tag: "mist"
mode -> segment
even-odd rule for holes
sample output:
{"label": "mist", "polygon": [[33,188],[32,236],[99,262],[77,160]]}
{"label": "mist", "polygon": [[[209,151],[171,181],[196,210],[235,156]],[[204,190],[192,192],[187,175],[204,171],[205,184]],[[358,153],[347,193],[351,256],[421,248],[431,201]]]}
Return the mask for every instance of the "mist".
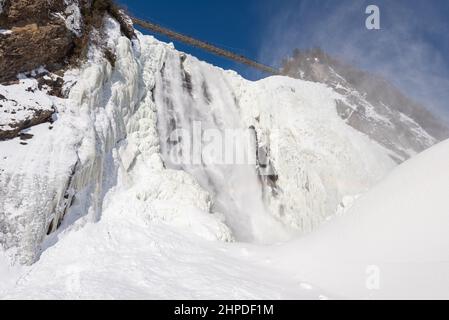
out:
{"label": "mist", "polygon": [[[356,0],[289,0],[276,3],[267,1],[259,11],[261,18],[266,21],[265,27],[260,40],[262,44],[259,53],[259,60],[279,66],[280,61],[291,54],[294,48],[306,49],[318,46],[333,56],[357,67],[384,77],[398,87],[406,95],[427,107],[431,111],[449,123],[449,45],[448,41],[449,25],[447,18],[449,11],[449,3],[444,0],[425,1],[421,0],[372,1]],[[364,22],[368,16],[364,11],[369,4],[374,4],[380,7],[380,30],[367,30]]]}

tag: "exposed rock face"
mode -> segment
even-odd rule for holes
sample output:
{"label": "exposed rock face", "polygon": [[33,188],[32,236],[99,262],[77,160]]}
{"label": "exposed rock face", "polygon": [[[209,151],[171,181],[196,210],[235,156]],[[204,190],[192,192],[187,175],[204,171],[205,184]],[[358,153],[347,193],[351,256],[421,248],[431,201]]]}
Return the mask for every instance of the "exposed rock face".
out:
{"label": "exposed rock face", "polygon": [[63,0],[6,0],[3,6],[2,18],[0,20],[0,25],[5,29],[9,29],[14,26],[18,27],[40,22],[41,26],[55,21],[55,13],[64,11],[65,5]]}
{"label": "exposed rock face", "polygon": [[15,79],[18,73],[29,71],[43,66],[50,71],[58,70],[84,53],[89,31],[91,30],[91,26],[100,27],[104,13],[108,12],[120,23],[123,34],[130,38],[134,36],[133,26],[125,15],[108,0],[2,0],[4,1],[0,15],[0,29],[7,31],[0,33],[0,83],[4,83]]}
{"label": "exposed rock face", "polygon": [[4,130],[0,129],[0,140],[11,139],[16,137],[20,135],[20,132],[24,129],[43,123],[51,121],[54,110],[44,110],[35,108],[29,110],[33,113],[28,119],[22,120],[10,125],[12,127],[8,130]]}
{"label": "exposed rock face", "polygon": [[[95,28],[100,30],[107,12],[119,22],[122,33],[130,38],[135,36],[132,23],[121,10],[113,5],[111,0],[1,0],[0,21],[0,84],[8,85],[0,89],[0,140],[12,139],[18,137],[24,129],[50,121],[55,110],[51,104],[43,105],[30,98],[31,103],[24,101],[16,101],[17,88],[11,85],[19,84],[16,76],[21,73],[27,77],[36,79],[37,83],[18,86],[25,90],[19,96],[28,96],[38,92],[48,95],[63,98],[62,89],[64,85],[64,79],[51,72],[62,73],[68,64],[76,64],[82,59],[88,45],[91,32]],[[114,58],[105,47],[104,54],[113,65]]]}
{"label": "exposed rock face", "polygon": [[0,29],[11,30],[7,33],[0,34],[0,82],[14,80],[17,74],[34,69],[40,66],[44,66],[50,69],[56,69],[61,68],[74,46],[74,33],[66,27],[64,16],[60,14],[64,12],[67,6],[63,0],[25,0],[9,1],[7,0],[3,9],[2,15],[0,19]]}
{"label": "exposed rock face", "polygon": [[[0,83],[9,84],[17,84],[17,75],[45,66],[48,70],[60,70],[68,60],[75,46],[74,39],[78,36],[75,29],[69,27],[68,21],[74,26],[81,26],[81,15],[72,14],[76,11],[73,6],[79,3],[74,0],[70,1],[58,0],[3,0],[0,18],[0,29],[4,30],[0,35]],[[2,98],[0,102],[1,111],[0,124],[0,140],[12,139],[23,134],[21,131],[36,125],[52,121],[52,116],[55,110],[51,102],[44,104],[36,98],[41,94],[61,96],[62,78],[58,77],[52,78],[46,72],[34,73],[33,77],[37,80],[36,84],[30,84],[26,92],[18,94],[16,86],[6,86],[1,88]],[[17,99],[18,96],[23,97],[28,97],[28,99]]]}
{"label": "exposed rock face", "polygon": [[414,154],[422,151],[436,143],[449,137],[449,129],[424,107],[408,98],[392,85],[382,78],[362,71],[334,59],[318,49],[305,51],[295,50],[292,57],[283,62],[283,71],[286,75],[310,81],[325,83],[346,98],[336,103],[337,111],[341,118],[346,120],[347,124],[366,134],[390,150],[395,161],[402,162]]}
{"label": "exposed rock face", "polygon": [[17,83],[6,86],[0,86],[0,141],[3,140],[13,139],[19,136],[22,138],[25,134],[22,130],[44,123],[53,121],[52,117],[56,110],[49,96],[54,96],[59,98],[63,97],[62,91],[63,79],[57,75],[46,72],[42,72],[38,74],[22,80]]}
{"label": "exposed rock face", "polygon": [[59,22],[40,26],[35,23],[29,24],[22,27],[13,27],[9,35],[0,36],[0,81],[4,81],[13,80],[17,74],[34,69],[38,66],[45,66],[50,70],[60,69],[64,63],[64,61],[69,55],[73,47],[73,36],[66,28],[64,24]]}

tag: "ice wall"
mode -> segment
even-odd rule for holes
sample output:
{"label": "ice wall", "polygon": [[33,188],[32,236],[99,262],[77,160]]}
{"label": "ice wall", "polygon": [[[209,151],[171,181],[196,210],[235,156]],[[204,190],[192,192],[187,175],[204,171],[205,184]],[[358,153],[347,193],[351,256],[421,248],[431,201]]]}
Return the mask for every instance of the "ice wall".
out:
{"label": "ice wall", "polygon": [[[248,128],[242,120],[239,105],[232,87],[223,71],[167,47],[164,57],[163,65],[156,78],[155,96],[158,118],[158,130],[160,134],[161,152],[167,166],[188,172],[213,196],[213,210],[225,213],[226,221],[239,241],[270,242],[284,238],[286,233],[281,224],[266,209],[263,199],[262,186],[255,162],[251,164],[250,157],[256,155],[256,145],[247,140]],[[208,133],[218,135],[216,143],[222,152],[211,153],[195,148],[196,143],[205,147]],[[235,161],[225,162],[225,157],[232,152],[246,156],[247,161],[238,162],[237,156],[233,157]],[[175,130],[183,130],[188,136],[178,136]],[[226,139],[226,133],[235,135],[233,139]],[[226,142],[231,142],[232,149],[224,147]]]}
{"label": "ice wall", "polygon": [[0,242],[15,260],[27,264],[34,262],[38,258],[41,243],[47,234],[57,229],[73,200],[73,196],[83,192],[87,195],[83,199],[85,212],[91,221],[98,220],[101,214],[102,198],[106,190],[113,185],[118,166],[113,162],[113,150],[119,141],[126,137],[126,122],[135,109],[141,97],[140,83],[141,79],[139,63],[129,40],[120,36],[120,27],[113,19],[107,19],[106,24],[111,37],[108,44],[118,57],[114,69],[95,47],[91,47],[91,59],[80,71],[75,71],[71,76],[76,82],[67,100],[59,100],[57,106],[57,119],[51,131],[42,126],[33,129],[36,134],[26,147],[20,148],[16,139],[4,143],[7,160],[0,181],[1,186],[0,191],[1,206],[0,219],[1,225]]}
{"label": "ice wall", "polygon": [[[52,130],[39,126],[33,129],[35,136],[26,148],[20,148],[16,140],[2,142],[1,156],[6,156],[0,176],[0,242],[14,260],[26,264],[34,263],[41,251],[57,242],[58,234],[100,220],[111,192],[123,199],[119,214],[142,214],[149,223],[164,223],[210,240],[259,242],[268,243],[285,239],[291,235],[310,231],[336,212],[345,196],[353,196],[365,191],[394,166],[387,151],[366,136],[346,125],[337,115],[335,104],[340,95],[323,85],[282,77],[274,77],[256,82],[246,81],[235,73],[217,68],[175,50],[173,46],[142,35],[132,42],[120,34],[120,26],[112,19],[107,19],[104,43],[115,58],[114,68],[93,42],[88,61],[81,69],[67,72],[66,81],[72,85],[68,101],[56,100],[57,118]],[[200,153],[198,164],[173,161],[188,154],[184,141],[172,133],[182,130],[193,135],[199,123],[200,138],[208,140],[211,132],[223,138],[229,130],[235,137],[232,147],[245,153],[248,163],[219,163],[220,154]]]}
{"label": "ice wall", "polygon": [[[323,85],[284,77],[272,77],[256,82],[247,81],[233,72],[227,72],[167,47],[163,59],[163,65],[156,79],[155,98],[158,111],[158,130],[160,134],[161,150],[165,163],[173,168],[187,171],[207,190],[213,195],[214,209],[223,212],[228,223],[238,240],[268,242],[284,239],[293,233],[309,232],[339,210],[345,197],[354,197],[367,190],[395,165],[388,155],[388,151],[365,135],[348,126],[338,116],[335,106],[337,100],[341,98],[339,94]],[[185,143],[186,138],[173,133],[180,129],[190,134],[187,138],[196,137],[195,130],[200,131],[203,145],[207,145],[211,129],[225,140],[227,131],[237,131],[237,138],[233,148],[243,150],[257,159],[253,165],[227,165],[217,164],[214,157],[204,151],[197,157],[200,161],[194,165],[172,160],[185,160],[186,153],[194,163],[195,142]],[[244,131],[253,133],[253,140],[249,145],[245,143]],[[220,153],[217,160],[224,159]],[[223,148],[224,154],[230,150]]]}

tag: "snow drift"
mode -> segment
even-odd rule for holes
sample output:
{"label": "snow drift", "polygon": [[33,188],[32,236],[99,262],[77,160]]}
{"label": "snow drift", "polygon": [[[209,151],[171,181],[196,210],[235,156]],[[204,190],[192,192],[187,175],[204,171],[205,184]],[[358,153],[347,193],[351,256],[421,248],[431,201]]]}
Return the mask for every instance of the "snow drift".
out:
{"label": "snow drift", "polygon": [[[449,202],[447,198],[449,175],[445,169],[449,153],[449,140],[405,163],[364,196],[343,216],[334,218],[320,229],[309,235],[284,244],[269,246],[207,242],[198,237],[167,225],[148,220],[146,212],[141,206],[127,205],[131,192],[119,189],[109,194],[101,221],[59,235],[59,241],[45,252],[37,263],[31,267],[9,267],[4,256],[0,255],[0,297],[9,299],[20,298],[71,299],[77,298],[180,299],[310,299],[345,298],[368,299],[376,298],[389,299],[419,298],[446,299],[449,295],[449,243],[446,230],[449,226]],[[371,284],[371,276],[380,276]]]}
{"label": "snow drift", "polygon": [[[396,169],[385,179],[365,195],[361,197],[345,215],[331,220],[314,233],[298,240],[284,248],[283,260],[288,268],[295,268],[295,275],[337,294],[341,298],[406,299],[447,299],[449,295],[449,237],[447,231],[449,227],[449,172],[447,168],[449,156],[449,141],[445,141],[406,162]],[[370,286],[371,277],[379,277],[372,283],[374,287]],[[294,250],[296,257],[291,257]]]}

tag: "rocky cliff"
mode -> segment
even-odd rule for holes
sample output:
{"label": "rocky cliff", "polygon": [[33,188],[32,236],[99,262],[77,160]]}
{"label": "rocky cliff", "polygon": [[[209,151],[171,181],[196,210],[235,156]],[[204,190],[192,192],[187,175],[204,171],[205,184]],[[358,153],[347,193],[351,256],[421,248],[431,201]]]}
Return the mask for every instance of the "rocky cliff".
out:
{"label": "rocky cliff", "polygon": [[283,73],[292,77],[326,84],[341,94],[345,98],[337,102],[337,110],[340,116],[349,125],[366,134],[391,151],[391,156],[398,162],[402,162],[415,154],[428,148],[437,142],[449,137],[449,126],[441,121],[424,106],[410,99],[393,85],[381,77],[360,70],[328,55],[319,49],[301,50],[296,49],[291,56],[283,61]]}
{"label": "rocky cliff", "polygon": [[[108,1],[34,0],[2,1],[0,34],[0,139],[2,156],[0,162],[0,244],[22,263],[32,263],[40,253],[38,248],[45,235],[57,229],[73,200],[73,191],[78,181],[74,174],[101,175],[101,171],[93,170],[100,165],[93,154],[89,156],[84,167],[80,168],[83,163],[77,150],[82,143],[81,131],[88,137],[87,128],[94,132],[93,125],[88,125],[82,129],[76,123],[86,123],[81,119],[92,116],[86,111],[99,107],[103,100],[98,95],[104,93],[96,87],[102,84],[91,83],[85,87],[80,81],[79,71],[89,60],[92,65],[91,72],[100,74],[99,78],[106,82],[112,74],[112,65],[116,66],[118,41],[121,36],[128,41],[124,47],[131,51],[130,38],[134,37],[134,30],[124,15]],[[132,94],[121,102],[131,107]],[[89,107],[82,103],[86,99],[92,103]],[[128,81],[126,87],[133,87]],[[79,115],[67,121],[74,114]]]}
{"label": "rocky cliff", "polygon": [[118,8],[113,5],[112,1],[104,0],[3,0],[2,9],[0,16],[0,59],[0,82],[14,81],[19,73],[27,72],[42,66],[51,71],[61,70],[70,63],[75,64],[85,54],[87,39],[93,28],[101,28],[103,14],[108,13],[115,17],[121,24],[122,30],[128,37],[134,37],[134,31]]}
{"label": "rocky cliff", "polygon": [[[19,84],[19,78],[27,77],[37,79],[37,88],[27,87],[23,95],[40,91],[52,96],[63,97],[66,92],[62,90],[64,86],[63,74],[68,68],[75,67],[87,59],[88,43],[95,40],[104,47],[103,54],[113,63],[114,57],[101,42],[100,36],[94,39],[93,34],[101,33],[104,16],[108,14],[115,17],[120,24],[122,33],[130,38],[134,37],[134,31],[131,24],[123,13],[109,1],[103,0],[90,1],[86,0],[19,0],[15,1],[3,0],[0,16],[0,84]],[[4,90],[0,98],[0,106],[3,113],[0,117],[0,140],[13,138],[19,136],[21,131],[35,125],[51,121],[55,110],[55,105],[42,105],[38,102],[16,102],[17,98],[8,96],[8,90]]]}
{"label": "rocky cliff", "polygon": [[78,7],[73,5],[67,5],[64,0],[49,1],[45,0],[24,0],[16,1],[6,0],[0,18],[0,28],[4,30],[0,35],[0,82],[15,81],[17,74],[35,69],[42,66],[52,71],[61,69],[68,62],[75,47],[75,38],[82,36],[82,18]]}

